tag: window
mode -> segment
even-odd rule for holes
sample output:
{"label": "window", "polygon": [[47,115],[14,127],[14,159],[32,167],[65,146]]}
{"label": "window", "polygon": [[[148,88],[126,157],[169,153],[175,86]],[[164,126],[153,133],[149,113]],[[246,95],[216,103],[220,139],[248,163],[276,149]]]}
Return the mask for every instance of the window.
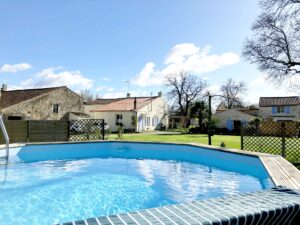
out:
{"label": "window", "polygon": [[156,116],[155,115],[152,119],[152,126],[157,126],[158,124],[158,117]]}
{"label": "window", "polygon": [[57,104],[53,104],[53,113],[58,113],[59,109],[59,105]]}
{"label": "window", "polygon": [[146,122],[147,126],[150,126],[150,119],[152,118],[148,117],[147,118],[147,124]]}
{"label": "window", "polygon": [[116,125],[121,125],[122,123],[122,114],[116,114]]}
{"label": "window", "polygon": [[283,106],[278,106],[276,110],[276,113],[284,113],[285,111]]}

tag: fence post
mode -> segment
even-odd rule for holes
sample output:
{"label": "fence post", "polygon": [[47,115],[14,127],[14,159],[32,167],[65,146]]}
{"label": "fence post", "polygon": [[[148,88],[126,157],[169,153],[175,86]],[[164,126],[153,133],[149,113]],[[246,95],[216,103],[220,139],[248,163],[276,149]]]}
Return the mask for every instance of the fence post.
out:
{"label": "fence post", "polygon": [[67,122],[67,126],[68,132],[67,130],[68,141],[70,141],[70,120],[68,120]]}
{"label": "fence post", "polygon": [[27,142],[30,142],[30,120],[28,120],[27,123],[27,135],[26,136]]}
{"label": "fence post", "polygon": [[281,122],[281,129],[282,145],[282,157],[286,158],[284,157],[286,157],[286,151],[285,153],[286,147],[286,142],[285,138],[286,134],[285,129],[285,122]]}
{"label": "fence post", "polygon": [[244,142],[243,138],[244,134],[243,129],[244,131],[244,125],[246,124],[241,124],[241,150],[245,149],[244,148]]}
{"label": "fence post", "polygon": [[102,133],[102,140],[105,140],[105,123],[103,118],[102,123],[102,131],[101,129]]}

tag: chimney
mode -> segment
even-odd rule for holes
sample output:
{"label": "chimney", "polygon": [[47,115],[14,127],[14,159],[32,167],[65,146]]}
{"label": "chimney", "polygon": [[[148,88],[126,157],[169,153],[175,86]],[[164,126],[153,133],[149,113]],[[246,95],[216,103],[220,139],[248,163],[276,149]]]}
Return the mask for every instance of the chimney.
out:
{"label": "chimney", "polygon": [[137,98],[135,96],[134,101],[134,110],[138,109],[137,108]]}
{"label": "chimney", "polygon": [[127,98],[130,98],[130,93],[127,93]]}
{"label": "chimney", "polygon": [[2,84],[1,91],[7,91],[7,84]]}
{"label": "chimney", "polygon": [[158,93],[158,97],[162,97],[162,92],[160,90]]}

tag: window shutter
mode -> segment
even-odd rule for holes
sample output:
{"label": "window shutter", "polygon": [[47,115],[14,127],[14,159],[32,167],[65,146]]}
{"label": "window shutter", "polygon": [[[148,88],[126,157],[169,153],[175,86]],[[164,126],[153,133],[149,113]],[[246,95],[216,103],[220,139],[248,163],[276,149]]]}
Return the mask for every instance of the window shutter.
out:
{"label": "window shutter", "polygon": [[290,106],[286,106],[285,109],[285,114],[290,114]]}
{"label": "window shutter", "polygon": [[228,119],[226,125],[227,130],[232,131],[234,130],[234,124],[232,120],[230,119]]}
{"label": "window shutter", "polygon": [[277,110],[277,108],[273,106],[272,109],[272,114],[276,114]]}

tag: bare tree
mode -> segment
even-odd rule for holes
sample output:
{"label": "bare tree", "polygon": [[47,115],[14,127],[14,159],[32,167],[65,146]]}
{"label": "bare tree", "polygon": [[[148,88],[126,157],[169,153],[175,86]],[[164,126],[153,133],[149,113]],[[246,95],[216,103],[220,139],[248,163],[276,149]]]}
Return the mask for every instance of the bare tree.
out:
{"label": "bare tree", "polygon": [[89,102],[94,100],[95,98],[93,94],[90,90],[86,89],[85,90],[81,90],[80,93],[80,95],[85,102]]}
{"label": "bare tree", "polygon": [[170,89],[168,93],[169,98],[173,101],[174,101],[181,115],[184,116],[188,117],[189,115],[190,108],[194,101],[198,98],[205,92],[207,85],[205,82],[198,77],[183,71],[180,72],[175,74],[172,74],[166,77],[166,86]]}
{"label": "bare tree", "polygon": [[233,109],[231,108],[237,107],[242,105],[241,95],[246,93],[247,89],[247,88],[244,82],[239,82],[235,81],[232,79],[228,79],[221,87],[221,94],[223,98],[224,96],[225,101],[224,103],[228,109]]}
{"label": "bare tree", "polygon": [[202,101],[195,101],[192,106],[190,112],[190,114],[192,118],[194,117],[198,118],[198,124],[201,132],[205,131],[204,130],[204,118],[205,120],[208,116],[208,112],[209,108],[207,103],[205,101],[201,100]]}
{"label": "bare tree", "polygon": [[256,64],[260,70],[267,73],[269,78],[273,81],[281,82],[282,81],[296,81],[300,76],[300,0],[261,0],[260,4],[263,10],[252,26],[253,35],[251,39],[247,39],[244,45],[243,54],[251,63]]}

